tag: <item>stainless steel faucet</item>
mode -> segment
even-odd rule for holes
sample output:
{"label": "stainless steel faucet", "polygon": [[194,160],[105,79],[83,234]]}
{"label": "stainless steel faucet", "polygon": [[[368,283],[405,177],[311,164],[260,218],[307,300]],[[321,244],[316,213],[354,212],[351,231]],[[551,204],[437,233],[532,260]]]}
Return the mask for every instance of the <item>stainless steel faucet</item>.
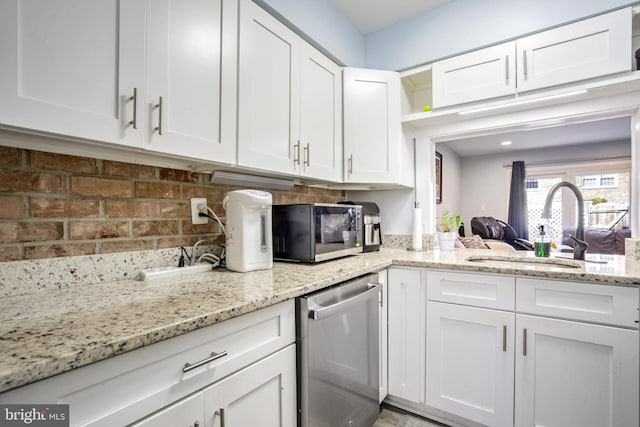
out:
{"label": "stainless steel faucet", "polygon": [[552,187],[547,195],[545,203],[541,217],[545,219],[550,219],[553,196],[558,189],[564,187],[569,188],[573,192],[577,199],[578,205],[578,217],[575,236],[571,235],[569,236],[574,242],[573,256],[575,260],[584,260],[588,245],[584,240],[584,200],[581,192],[577,186],[567,181],[562,181]]}

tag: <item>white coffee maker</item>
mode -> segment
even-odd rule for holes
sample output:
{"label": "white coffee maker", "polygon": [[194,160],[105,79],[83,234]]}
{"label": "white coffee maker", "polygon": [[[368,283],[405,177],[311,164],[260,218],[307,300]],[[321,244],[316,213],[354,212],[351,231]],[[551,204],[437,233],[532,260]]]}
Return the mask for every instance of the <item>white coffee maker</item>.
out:
{"label": "white coffee maker", "polygon": [[228,192],[223,201],[223,206],[226,212],[226,231],[225,235],[226,247],[226,269],[238,272],[244,272],[256,270],[271,269],[273,264],[272,249],[272,195],[267,192],[255,190],[237,190]]}

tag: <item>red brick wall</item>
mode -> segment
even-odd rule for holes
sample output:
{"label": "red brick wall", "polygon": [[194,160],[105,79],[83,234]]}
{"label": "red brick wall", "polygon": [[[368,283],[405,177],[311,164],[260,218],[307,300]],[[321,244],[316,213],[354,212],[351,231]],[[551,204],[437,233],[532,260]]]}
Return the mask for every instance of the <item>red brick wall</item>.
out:
{"label": "red brick wall", "polygon": [[[214,222],[197,226],[191,225],[190,197],[206,197],[209,205],[221,219],[224,215],[222,200],[227,192],[241,187],[212,185],[207,174],[19,149],[0,146],[0,261],[44,258],[187,246],[204,237],[224,241],[224,237]],[[318,189],[297,185],[290,193],[270,190],[276,203],[336,202],[345,199],[344,191]]]}

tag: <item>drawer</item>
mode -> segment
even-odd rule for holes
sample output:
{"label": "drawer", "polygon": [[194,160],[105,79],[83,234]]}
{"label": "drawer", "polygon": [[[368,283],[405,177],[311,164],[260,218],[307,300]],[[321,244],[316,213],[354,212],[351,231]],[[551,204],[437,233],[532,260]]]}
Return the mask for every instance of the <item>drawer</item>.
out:
{"label": "drawer", "polygon": [[[189,394],[215,382],[288,345],[295,341],[295,314],[294,301],[290,300],[136,350],[83,367],[4,393],[0,397],[0,403],[70,403],[71,426],[87,425],[98,426],[125,425]],[[210,357],[212,352],[218,353],[227,352],[224,356],[184,372],[186,362],[193,365]]]}
{"label": "drawer", "polygon": [[532,314],[634,328],[638,328],[639,288],[593,284],[578,282],[568,282],[542,279],[516,278],[516,310],[520,313]]}
{"label": "drawer", "polygon": [[427,300],[460,304],[488,308],[513,311],[515,307],[515,277],[468,273],[463,273],[429,270],[427,274]]}

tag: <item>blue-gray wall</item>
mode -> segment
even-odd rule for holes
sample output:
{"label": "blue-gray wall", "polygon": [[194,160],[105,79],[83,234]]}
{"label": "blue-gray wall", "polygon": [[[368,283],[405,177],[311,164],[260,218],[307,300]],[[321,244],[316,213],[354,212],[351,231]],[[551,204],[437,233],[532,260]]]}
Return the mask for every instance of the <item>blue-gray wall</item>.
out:
{"label": "blue-gray wall", "polygon": [[257,0],[258,3],[265,3],[278,12],[341,62],[349,66],[394,70],[402,70],[470,50],[489,45],[638,2],[638,0],[454,0],[430,11],[406,20],[374,33],[364,36],[346,19],[330,0]]}
{"label": "blue-gray wall", "polygon": [[298,28],[318,45],[331,54],[340,63],[353,67],[365,67],[365,59],[364,37],[356,28],[334,5],[330,0],[255,0],[259,4],[265,4],[272,8]]}

